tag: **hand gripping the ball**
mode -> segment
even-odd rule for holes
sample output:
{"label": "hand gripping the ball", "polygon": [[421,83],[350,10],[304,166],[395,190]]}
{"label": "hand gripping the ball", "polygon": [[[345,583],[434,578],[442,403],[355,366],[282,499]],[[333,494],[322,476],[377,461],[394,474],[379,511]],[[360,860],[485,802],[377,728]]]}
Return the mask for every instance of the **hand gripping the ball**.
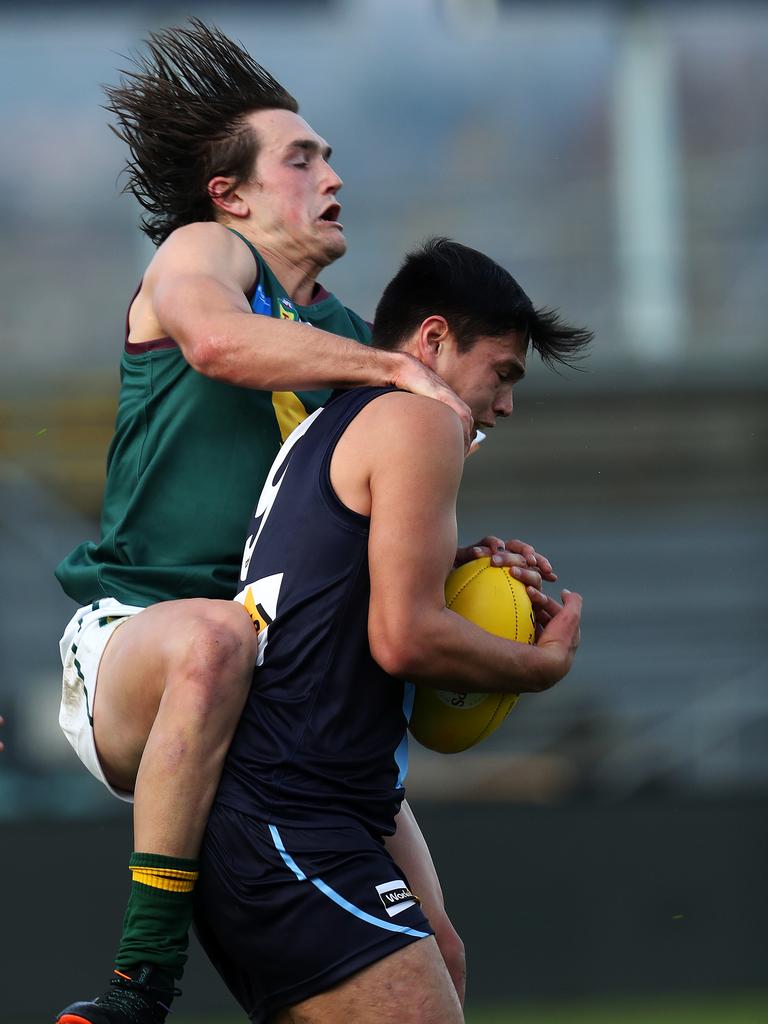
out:
{"label": "hand gripping the ball", "polygon": [[527,591],[535,611],[537,626],[536,649],[539,655],[539,665],[536,677],[532,682],[532,692],[539,692],[551,688],[565,676],[571,668],[580,640],[580,622],[582,606],[581,595],[566,590],[562,591],[562,605],[533,587],[528,587]]}
{"label": "hand gripping the ball", "polygon": [[507,568],[512,576],[527,587],[531,586],[540,591],[543,579],[553,583],[558,579],[549,560],[538,552],[528,543],[515,539],[505,541],[493,535],[487,535],[475,543],[457,550],[454,566],[458,567],[474,559],[489,558],[491,566]]}

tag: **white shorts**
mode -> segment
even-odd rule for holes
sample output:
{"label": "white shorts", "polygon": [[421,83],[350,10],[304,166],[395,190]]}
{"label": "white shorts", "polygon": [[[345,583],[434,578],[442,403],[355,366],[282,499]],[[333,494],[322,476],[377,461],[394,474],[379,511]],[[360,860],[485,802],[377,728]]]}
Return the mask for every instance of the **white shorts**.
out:
{"label": "white shorts", "polygon": [[103,783],[112,794],[123,800],[132,801],[134,795],[116,789],[110,785],[99,762],[95,744],[92,717],[99,664],[107,643],[117,627],[144,608],[126,605],[113,598],[104,598],[78,610],[68,624],[60,641],[60,650],[63,668],[62,698],[58,722],[80,760],[96,779]]}

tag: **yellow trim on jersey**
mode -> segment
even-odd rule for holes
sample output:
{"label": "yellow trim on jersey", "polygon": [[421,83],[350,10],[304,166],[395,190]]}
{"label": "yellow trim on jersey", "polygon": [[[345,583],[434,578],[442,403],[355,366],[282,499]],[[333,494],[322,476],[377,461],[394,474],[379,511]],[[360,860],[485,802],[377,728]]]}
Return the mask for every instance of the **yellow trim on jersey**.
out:
{"label": "yellow trim on jersey", "polygon": [[250,586],[246,587],[246,596],[243,604],[251,619],[258,633],[264,630],[268,624],[263,618],[259,611]]}
{"label": "yellow trim on jersey", "polygon": [[198,871],[187,871],[168,868],[138,867],[130,868],[133,881],[142,884],[165,891],[187,893],[192,891],[199,875]]}
{"label": "yellow trim on jersey", "polygon": [[272,402],[280,431],[282,443],[289,435],[309,414],[296,394],[290,392],[272,392]]}

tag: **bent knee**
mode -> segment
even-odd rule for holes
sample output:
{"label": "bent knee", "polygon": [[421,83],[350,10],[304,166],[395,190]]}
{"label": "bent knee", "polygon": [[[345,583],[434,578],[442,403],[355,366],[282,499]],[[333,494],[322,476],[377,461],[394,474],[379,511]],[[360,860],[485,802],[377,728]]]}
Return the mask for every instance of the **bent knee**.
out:
{"label": "bent knee", "polygon": [[242,606],[233,601],[198,601],[171,642],[168,682],[180,681],[188,692],[193,691],[201,698],[216,703],[230,699],[239,700],[250,684],[257,653],[258,635],[248,614]]}

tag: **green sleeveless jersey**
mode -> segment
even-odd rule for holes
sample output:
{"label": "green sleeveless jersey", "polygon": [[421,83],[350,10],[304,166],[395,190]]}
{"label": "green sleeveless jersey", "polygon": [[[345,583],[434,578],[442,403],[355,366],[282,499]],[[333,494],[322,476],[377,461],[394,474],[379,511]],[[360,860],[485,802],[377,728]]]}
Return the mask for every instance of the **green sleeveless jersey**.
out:
{"label": "green sleeveless jersey", "polygon": [[[243,541],[254,505],[280,444],[300,421],[326,401],[330,392],[267,392],[237,387],[208,378],[194,371],[171,338],[131,346],[122,356],[120,392],[115,433],[108,454],[100,541],[80,543],[57,567],[56,576],[66,593],[82,606],[107,595],[129,604],[144,606],[160,601],[192,597],[232,599],[241,561]],[[303,307],[292,302],[257,251],[251,245],[259,273],[250,302],[254,314],[303,321],[323,330],[370,344],[370,326],[331,294],[321,290],[313,304]]]}

